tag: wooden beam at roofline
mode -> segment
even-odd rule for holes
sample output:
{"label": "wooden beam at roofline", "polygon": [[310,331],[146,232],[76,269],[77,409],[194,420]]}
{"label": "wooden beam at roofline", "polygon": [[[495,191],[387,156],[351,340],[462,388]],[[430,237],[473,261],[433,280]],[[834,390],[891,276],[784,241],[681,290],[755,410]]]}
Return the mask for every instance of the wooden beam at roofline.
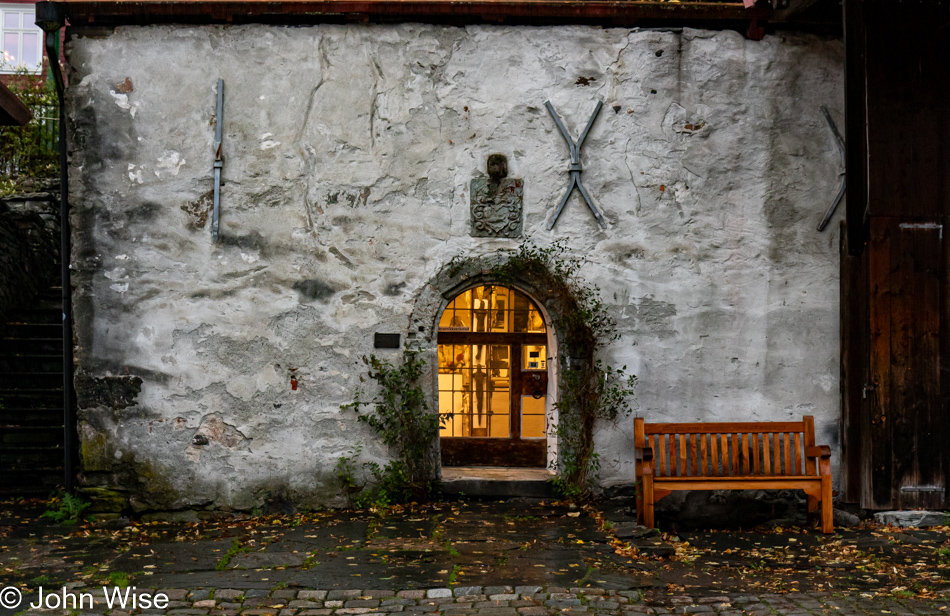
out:
{"label": "wooden beam at roofline", "polygon": [[2,83],[0,83],[0,125],[11,125],[22,126],[27,124],[33,117],[31,110],[23,103]]}
{"label": "wooden beam at roofline", "polygon": [[741,2],[652,2],[611,0],[288,0],[284,1],[232,0],[205,2],[181,0],[63,0],[71,25],[97,24],[194,23],[220,23],[262,21],[272,21],[288,23],[317,23],[328,19],[401,21],[416,19],[505,21],[536,19],[568,23],[580,20],[587,22],[604,22],[613,25],[633,25],[643,20],[676,22],[697,20],[720,21],[769,20],[774,12],[771,8],[758,6],[746,9]]}
{"label": "wooden beam at roofline", "polygon": [[[794,18],[819,1],[817,0],[788,0],[786,8],[777,8],[774,12],[771,18],[772,21],[786,21]],[[777,0],[773,0],[775,5]]]}

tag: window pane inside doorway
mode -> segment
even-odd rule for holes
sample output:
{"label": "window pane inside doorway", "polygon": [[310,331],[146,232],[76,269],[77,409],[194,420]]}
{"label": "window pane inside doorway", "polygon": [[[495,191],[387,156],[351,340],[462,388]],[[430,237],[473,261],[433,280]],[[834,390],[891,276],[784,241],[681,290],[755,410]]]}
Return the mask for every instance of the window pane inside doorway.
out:
{"label": "window pane inside doorway", "polygon": [[484,285],[466,291],[457,296],[446,308],[439,321],[439,331],[495,333],[544,333],[546,329],[542,315],[535,303],[523,293],[517,290],[495,285]]}
{"label": "window pane inside doorway", "polygon": [[450,419],[442,425],[440,433],[442,437],[475,437],[508,438],[510,430],[510,353],[508,345],[439,345],[439,412]]}
{"label": "window pane inside doorway", "polygon": [[546,421],[545,420],[545,399],[531,396],[522,396],[522,438],[541,438],[545,436]]}

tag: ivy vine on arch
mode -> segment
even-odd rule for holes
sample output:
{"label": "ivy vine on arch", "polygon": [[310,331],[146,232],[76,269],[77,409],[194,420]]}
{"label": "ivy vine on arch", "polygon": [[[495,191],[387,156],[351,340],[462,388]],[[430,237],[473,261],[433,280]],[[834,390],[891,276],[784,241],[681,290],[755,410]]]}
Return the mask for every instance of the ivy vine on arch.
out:
{"label": "ivy vine on arch", "polygon": [[371,401],[356,393],[354,402],[343,407],[358,412],[365,405],[374,406],[373,415],[363,414],[359,419],[371,426],[398,459],[383,469],[369,462],[378,486],[372,493],[353,480],[355,455],[341,458],[337,470],[346,490],[374,495],[375,500],[419,498],[434,479],[439,416],[428,398],[436,388],[423,386],[428,379],[435,385],[438,373],[436,346],[438,317],[447,304],[463,289],[479,282],[502,284],[523,288],[546,307],[555,329],[559,350],[559,398],[554,405],[559,415],[555,433],[558,443],[554,483],[561,496],[575,501],[588,497],[600,467],[600,458],[594,447],[594,428],[598,422],[615,421],[630,414],[636,376],[626,374],[626,367],[612,367],[600,359],[602,350],[620,337],[615,323],[595,286],[579,275],[584,260],[568,255],[566,243],[560,240],[545,248],[526,242],[513,249],[482,257],[456,256],[425,286],[414,307],[403,365],[398,367],[373,357],[366,359],[371,379],[377,381],[378,393]]}
{"label": "ivy vine on arch", "polygon": [[612,367],[599,358],[604,349],[620,337],[616,324],[596,287],[581,276],[582,259],[569,255],[566,243],[560,239],[548,247],[539,247],[526,241],[516,248],[483,257],[457,256],[448,263],[429,285],[429,290],[440,294],[442,303],[437,306],[417,305],[412,325],[418,325],[417,331],[427,334],[418,344],[434,346],[437,316],[459,289],[477,282],[493,283],[518,287],[527,291],[547,309],[555,330],[560,358],[557,410],[558,420],[555,433],[558,443],[554,483],[561,495],[574,500],[587,498],[600,468],[600,458],[594,447],[594,427],[600,421],[615,421],[630,414],[636,378],[626,373],[626,367]]}

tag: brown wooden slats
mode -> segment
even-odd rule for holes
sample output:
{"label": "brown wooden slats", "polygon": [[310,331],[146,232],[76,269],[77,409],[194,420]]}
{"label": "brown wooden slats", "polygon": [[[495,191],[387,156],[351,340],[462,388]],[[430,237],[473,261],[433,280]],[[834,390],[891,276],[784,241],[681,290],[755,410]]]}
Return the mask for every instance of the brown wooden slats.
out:
{"label": "brown wooden slats", "polygon": [[720,474],[724,475],[731,474],[729,459],[729,442],[728,434],[721,434],[720,437],[722,468]]}
{"label": "brown wooden slats", "polygon": [[797,475],[802,474],[800,452],[801,454],[801,441],[800,434],[796,432],[793,435],[793,440],[792,459],[793,473]]}
{"label": "brown wooden slats", "polygon": [[679,463],[678,476],[688,476],[688,453],[686,449],[685,434],[680,434],[678,440],[678,453]]}
{"label": "brown wooden slats", "polygon": [[655,453],[655,471],[657,477],[707,477],[726,476],[747,477],[760,475],[777,476],[815,475],[817,470],[814,460],[809,461],[803,454],[807,439],[801,431],[785,432],[718,433],[693,431],[673,434],[647,434],[645,440],[647,446],[652,446]]}
{"label": "brown wooden slats", "polygon": [[732,432],[738,425],[742,427],[743,431],[750,433],[765,433],[802,431],[802,422],[743,422],[739,424],[722,422],[718,423],[689,424],[673,423],[645,424],[646,434],[718,434]]}
{"label": "brown wooden slats", "polygon": [[667,438],[666,448],[668,453],[669,459],[668,475],[671,477],[676,476],[678,471],[676,451],[676,439],[675,435],[669,435]]}
{"label": "brown wooden slats", "polygon": [[665,444],[663,448],[665,453],[667,468],[667,476],[674,476],[676,464],[675,453],[675,440],[673,436],[664,436]]}

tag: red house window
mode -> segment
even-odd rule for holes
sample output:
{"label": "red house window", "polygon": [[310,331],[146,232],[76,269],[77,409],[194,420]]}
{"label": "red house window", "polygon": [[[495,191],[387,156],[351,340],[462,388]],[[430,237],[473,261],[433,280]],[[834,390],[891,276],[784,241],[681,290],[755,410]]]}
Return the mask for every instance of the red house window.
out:
{"label": "red house window", "polygon": [[38,72],[42,66],[43,56],[42,46],[43,42],[43,33],[35,24],[35,15],[33,5],[13,4],[0,4],[0,51],[2,55],[0,62],[0,73],[13,73],[19,69],[25,68],[31,72]]}

